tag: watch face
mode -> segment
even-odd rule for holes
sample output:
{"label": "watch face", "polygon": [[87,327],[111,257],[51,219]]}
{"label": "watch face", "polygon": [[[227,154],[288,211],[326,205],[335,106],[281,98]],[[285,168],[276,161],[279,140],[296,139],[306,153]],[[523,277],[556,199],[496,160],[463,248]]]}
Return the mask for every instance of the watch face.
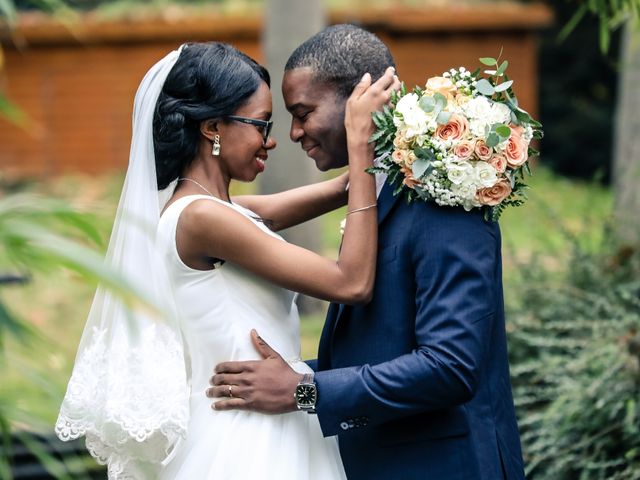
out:
{"label": "watch face", "polygon": [[316,402],[316,390],[315,385],[311,384],[303,384],[297,386],[296,392],[295,396],[297,404],[301,406],[314,406]]}

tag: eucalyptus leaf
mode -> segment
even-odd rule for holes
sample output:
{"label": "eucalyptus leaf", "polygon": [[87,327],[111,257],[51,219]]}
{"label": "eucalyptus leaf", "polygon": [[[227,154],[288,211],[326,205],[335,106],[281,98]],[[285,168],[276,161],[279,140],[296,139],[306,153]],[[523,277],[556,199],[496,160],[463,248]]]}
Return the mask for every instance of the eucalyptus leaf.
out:
{"label": "eucalyptus leaf", "polygon": [[423,158],[417,158],[412,165],[412,170],[414,178],[418,179],[428,170],[431,165],[431,161],[422,159]]}
{"label": "eucalyptus leaf", "polygon": [[483,58],[479,58],[479,61],[485,65],[490,66],[498,65],[497,64],[497,60],[491,57],[481,57]]}
{"label": "eucalyptus leaf", "polygon": [[503,61],[499,68],[497,70],[497,74],[498,76],[502,76],[504,74],[508,67],[509,63],[506,59],[505,61]]}
{"label": "eucalyptus leaf", "polygon": [[487,80],[483,78],[483,79],[478,80],[476,84],[476,88],[480,93],[484,95],[489,96],[493,95],[495,93],[495,89],[491,83]]}
{"label": "eucalyptus leaf", "polygon": [[493,147],[497,146],[500,141],[500,137],[495,133],[490,133],[488,137],[487,136],[486,145],[489,147]]}
{"label": "eucalyptus leaf", "polygon": [[450,119],[452,114],[451,112],[441,111],[438,115],[436,119],[437,123],[441,125],[444,125],[448,123]]}
{"label": "eucalyptus leaf", "polygon": [[433,97],[435,101],[437,106],[441,108],[439,109],[444,109],[447,105],[447,98],[442,94],[438,92],[436,94],[435,92],[434,97]]}
{"label": "eucalyptus leaf", "polygon": [[495,126],[495,131],[500,137],[504,139],[508,138],[511,134],[511,130],[509,126],[503,124],[499,124]]}
{"label": "eucalyptus leaf", "polygon": [[484,73],[488,75],[492,75],[490,76],[496,75],[497,71],[498,70],[485,70]]}
{"label": "eucalyptus leaf", "polygon": [[434,98],[430,96],[423,96],[420,100],[418,104],[421,109],[427,113],[429,113],[433,111],[436,105],[436,102]]}
{"label": "eucalyptus leaf", "polygon": [[513,80],[509,80],[500,84],[495,87],[494,88],[496,92],[501,92],[505,91],[510,88],[513,83]]}

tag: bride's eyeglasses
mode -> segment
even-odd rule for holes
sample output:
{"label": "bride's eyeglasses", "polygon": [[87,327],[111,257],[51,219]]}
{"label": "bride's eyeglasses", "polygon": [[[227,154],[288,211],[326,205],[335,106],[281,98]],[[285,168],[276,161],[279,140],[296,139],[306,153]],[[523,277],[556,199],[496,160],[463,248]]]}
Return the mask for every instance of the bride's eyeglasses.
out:
{"label": "bride's eyeglasses", "polygon": [[273,120],[263,120],[255,119],[232,115],[224,117],[228,119],[256,126],[258,130],[262,135],[263,139],[263,144],[266,145],[268,141],[273,124]]}

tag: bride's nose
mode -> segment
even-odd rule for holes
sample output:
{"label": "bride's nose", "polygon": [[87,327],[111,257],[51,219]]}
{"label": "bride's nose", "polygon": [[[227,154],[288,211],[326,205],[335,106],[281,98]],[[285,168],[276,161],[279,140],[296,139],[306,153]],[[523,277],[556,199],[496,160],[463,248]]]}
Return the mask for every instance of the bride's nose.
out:
{"label": "bride's nose", "polygon": [[276,147],[277,143],[274,137],[273,136],[269,136],[267,141],[265,145],[264,146],[265,149],[268,150],[274,149]]}

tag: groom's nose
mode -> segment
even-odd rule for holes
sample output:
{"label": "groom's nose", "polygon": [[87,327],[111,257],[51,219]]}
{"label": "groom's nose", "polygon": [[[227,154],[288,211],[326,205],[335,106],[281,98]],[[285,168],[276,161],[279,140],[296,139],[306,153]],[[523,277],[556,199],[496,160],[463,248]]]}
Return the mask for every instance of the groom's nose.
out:
{"label": "groom's nose", "polygon": [[300,141],[304,134],[304,130],[302,128],[299,120],[294,118],[293,118],[291,123],[290,132],[290,138],[294,143]]}

